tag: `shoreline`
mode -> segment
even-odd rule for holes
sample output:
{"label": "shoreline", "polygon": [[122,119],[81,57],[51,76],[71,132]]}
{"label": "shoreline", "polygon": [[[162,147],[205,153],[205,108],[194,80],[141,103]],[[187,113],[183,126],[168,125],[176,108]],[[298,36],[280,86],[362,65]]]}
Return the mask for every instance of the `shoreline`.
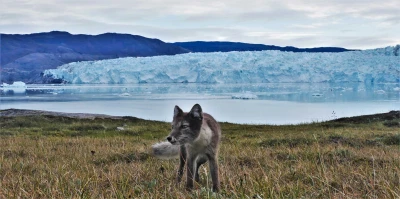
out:
{"label": "shoreline", "polygon": [[[38,110],[22,109],[5,109],[0,111],[0,117],[8,117],[29,116],[42,115],[47,116],[66,117],[78,119],[121,119],[129,117],[131,118],[135,118],[147,121],[156,121],[158,120],[152,120],[140,118],[132,116],[115,116],[103,114],[83,113],[71,113],[51,111]],[[360,123],[367,123],[371,122],[375,120],[392,120],[400,118],[400,110],[393,110],[388,112],[363,115],[354,116],[350,117],[342,117],[335,119],[324,121],[311,122],[307,123],[293,124],[273,125],[274,126],[297,125],[310,124],[314,123],[337,122]],[[226,122],[218,122],[223,123],[228,123],[240,125],[270,125],[272,124],[245,124]],[[160,122],[167,122],[165,121],[158,121]],[[400,122],[399,125],[400,128]]]}

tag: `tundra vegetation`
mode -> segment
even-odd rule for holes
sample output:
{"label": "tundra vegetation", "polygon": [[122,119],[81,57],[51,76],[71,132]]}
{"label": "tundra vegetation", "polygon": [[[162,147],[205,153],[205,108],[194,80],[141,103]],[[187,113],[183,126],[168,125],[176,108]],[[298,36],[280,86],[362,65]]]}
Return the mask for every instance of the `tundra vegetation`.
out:
{"label": "tundra vegetation", "polygon": [[166,122],[149,121],[131,117],[112,118],[102,117],[87,119],[53,115],[7,116],[0,116],[0,198],[302,198],[400,198],[400,111],[393,111],[385,114],[338,119],[333,121],[294,125],[252,125],[221,123],[223,133],[219,157],[221,188],[220,193],[213,193],[210,189],[212,184],[207,165],[200,167],[200,181],[191,192],[185,191],[184,183],[176,184],[178,160],[163,161],[152,157],[149,151],[151,145],[164,139],[169,134],[170,124]]}

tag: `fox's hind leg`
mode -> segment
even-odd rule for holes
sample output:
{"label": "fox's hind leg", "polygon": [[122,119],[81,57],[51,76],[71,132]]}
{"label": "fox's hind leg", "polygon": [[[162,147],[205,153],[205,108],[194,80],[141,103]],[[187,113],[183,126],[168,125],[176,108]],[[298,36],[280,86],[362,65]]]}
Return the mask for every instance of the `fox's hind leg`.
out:
{"label": "fox's hind leg", "polygon": [[218,192],[220,187],[219,175],[218,168],[218,160],[214,154],[214,156],[210,155],[209,156],[209,163],[210,171],[212,179],[213,185],[213,190],[214,192]]}
{"label": "fox's hind leg", "polygon": [[181,182],[182,177],[183,175],[184,169],[185,163],[186,165],[186,160],[187,154],[186,149],[184,145],[181,145],[180,150],[180,163],[178,171],[177,181],[178,183]]}
{"label": "fox's hind leg", "polygon": [[195,170],[196,168],[195,173],[195,181],[198,183],[200,181],[199,174],[199,170],[200,166],[206,162],[208,160],[204,158],[202,158],[197,160],[197,164]]}

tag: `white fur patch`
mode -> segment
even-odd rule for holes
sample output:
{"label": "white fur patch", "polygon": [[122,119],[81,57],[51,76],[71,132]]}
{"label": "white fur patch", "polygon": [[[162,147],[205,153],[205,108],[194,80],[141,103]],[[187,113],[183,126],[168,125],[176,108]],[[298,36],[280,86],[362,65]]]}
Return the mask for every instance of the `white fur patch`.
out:
{"label": "white fur patch", "polygon": [[201,128],[199,135],[194,141],[194,145],[207,146],[211,143],[212,135],[213,133],[211,129],[207,126]]}

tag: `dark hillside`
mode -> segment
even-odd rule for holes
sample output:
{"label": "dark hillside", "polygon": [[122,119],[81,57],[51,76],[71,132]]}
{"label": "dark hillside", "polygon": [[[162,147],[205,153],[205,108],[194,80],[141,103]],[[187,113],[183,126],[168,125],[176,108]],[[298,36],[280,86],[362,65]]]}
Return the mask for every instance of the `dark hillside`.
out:
{"label": "dark hillside", "polygon": [[53,31],[53,32],[29,34],[25,35],[9,34],[1,34],[1,82],[11,83],[14,81],[23,81],[29,83],[41,83],[40,73],[44,70],[55,68],[63,64],[78,61],[85,61],[107,59],[123,57],[138,56],[173,55],[189,52],[187,50],[175,45],[169,44],[157,39],[152,39],[140,36],[126,34],[108,33],[97,35],[74,35],[67,32]]}
{"label": "dark hillside", "polygon": [[193,52],[218,52],[241,51],[255,51],[270,50],[274,50],[294,52],[339,52],[352,51],[344,48],[334,47],[328,47],[306,48],[298,48],[290,46],[282,47],[272,45],[254,44],[235,42],[214,42],[198,41],[193,42],[177,42],[172,44],[180,46]]}

